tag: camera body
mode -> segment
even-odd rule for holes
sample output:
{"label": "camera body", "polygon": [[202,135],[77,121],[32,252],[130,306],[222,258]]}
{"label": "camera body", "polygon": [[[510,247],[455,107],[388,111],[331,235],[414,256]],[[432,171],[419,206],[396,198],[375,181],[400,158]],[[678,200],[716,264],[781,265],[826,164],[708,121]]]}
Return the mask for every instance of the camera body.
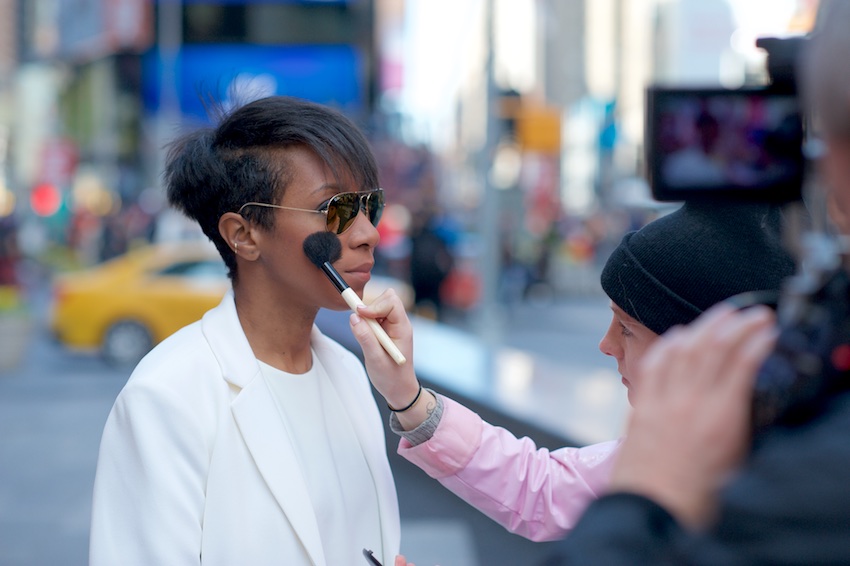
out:
{"label": "camera body", "polygon": [[817,415],[832,395],[847,389],[850,372],[850,275],[844,265],[844,255],[836,248],[834,243],[810,234],[803,243],[808,249],[809,266],[787,281],[778,308],[780,331],[776,345],[759,370],[754,388],[752,411],[753,432],[757,440],[770,426],[778,423],[792,425],[806,421]]}
{"label": "camera body", "polygon": [[[653,196],[660,201],[711,200],[717,202],[757,202],[779,204],[801,202],[808,164],[804,150],[807,132],[805,116],[796,89],[797,62],[807,37],[761,38],[756,43],[768,52],[767,67],[771,85],[737,89],[651,86],[647,91],[647,171]],[[779,296],[765,301],[764,294],[733,298],[731,302],[742,308],[759,302],[777,308],[779,331],[776,346],[757,373],[752,400],[752,428],[755,441],[774,424],[794,425],[814,417],[836,392],[846,390],[850,381],[850,278],[847,267],[847,254],[839,241],[824,234],[808,233],[802,236],[799,272],[786,281]]]}
{"label": "camera body", "polygon": [[718,87],[707,88],[653,85],[646,90],[646,153],[647,173],[654,198],[663,202],[702,199],[781,203],[801,200],[806,167],[804,149],[806,122],[797,93],[796,71],[799,56],[808,38],[796,36],[785,38],[764,37],[757,40],[756,45],[767,52],[768,85],[729,89]]}

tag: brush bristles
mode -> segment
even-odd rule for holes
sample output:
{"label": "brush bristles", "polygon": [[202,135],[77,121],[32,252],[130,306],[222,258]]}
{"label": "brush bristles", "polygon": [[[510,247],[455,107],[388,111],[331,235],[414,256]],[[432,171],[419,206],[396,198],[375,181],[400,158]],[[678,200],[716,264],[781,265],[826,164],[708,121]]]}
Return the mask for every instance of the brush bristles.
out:
{"label": "brush bristles", "polygon": [[320,269],[325,262],[333,263],[340,258],[342,251],[341,244],[336,234],[326,231],[312,233],[304,241],[303,248],[306,256]]}

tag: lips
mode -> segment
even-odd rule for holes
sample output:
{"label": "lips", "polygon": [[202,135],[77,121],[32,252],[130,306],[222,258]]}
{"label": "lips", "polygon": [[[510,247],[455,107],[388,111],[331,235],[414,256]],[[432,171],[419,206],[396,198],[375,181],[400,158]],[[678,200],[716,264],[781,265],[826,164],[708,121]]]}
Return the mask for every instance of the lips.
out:
{"label": "lips", "polygon": [[364,285],[371,279],[371,271],[373,266],[373,262],[368,262],[343,271],[344,277],[350,286],[356,282]]}

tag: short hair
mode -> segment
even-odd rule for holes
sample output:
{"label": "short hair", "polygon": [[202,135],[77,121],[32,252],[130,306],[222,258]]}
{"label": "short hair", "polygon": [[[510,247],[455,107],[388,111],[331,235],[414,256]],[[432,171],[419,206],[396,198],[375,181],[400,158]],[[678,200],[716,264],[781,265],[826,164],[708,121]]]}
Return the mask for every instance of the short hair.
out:
{"label": "short hair", "polygon": [[[214,243],[228,268],[228,276],[235,282],[238,278],[235,255],[219,233],[218,224],[220,217],[227,212],[236,212],[246,202],[277,203],[283,197],[292,174],[291,164],[282,158],[281,150],[298,146],[309,148],[326,164],[338,182],[349,173],[361,191],[379,187],[377,164],[366,137],[350,119],[332,108],[295,97],[273,96],[251,102],[223,115],[217,126],[201,128],[180,137],[169,145],[164,173],[169,203],[197,222],[205,235]],[[243,214],[266,230],[274,227],[273,211],[263,207],[252,207]]]}

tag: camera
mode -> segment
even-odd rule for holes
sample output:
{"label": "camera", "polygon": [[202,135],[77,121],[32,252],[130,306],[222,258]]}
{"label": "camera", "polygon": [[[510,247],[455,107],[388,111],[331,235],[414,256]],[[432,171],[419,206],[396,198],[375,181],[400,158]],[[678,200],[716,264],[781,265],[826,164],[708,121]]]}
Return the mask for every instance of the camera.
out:
{"label": "camera", "polygon": [[785,38],[759,38],[755,44],[767,52],[768,85],[729,89],[718,87],[705,88],[652,85],[646,91],[646,152],[647,174],[654,199],[664,202],[702,199],[784,203],[801,200],[806,167],[804,148],[806,128],[796,86],[796,64],[806,39],[797,36]]}
{"label": "camera", "polygon": [[[655,200],[663,201],[711,200],[717,202],[757,202],[783,205],[803,202],[803,189],[809,166],[806,154],[808,127],[796,89],[797,62],[807,37],[761,38],[756,44],[767,51],[767,70],[771,80],[768,86],[736,89],[654,86],[647,88],[646,171]],[[850,374],[850,275],[847,268],[847,250],[841,241],[823,232],[798,234],[799,271],[785,282],[779,294],[754,293],[730,299],[739,309],[755,304],[767,304],[776,309],[779,328],[777,343],[757,373],[753,394],[751,422],[755,446],[767,429],[778,424],[792,426],[815,417],[834,394],[848,387]]]}
{"label": "camera", "polygon": [[678,201],[700,199],[717,199],[783,203],[801,199],[805,167],[803,148],[804,134],[802,114],[796,94],[788,87],[773,86],[760,88],[722,89],[681,88],[653,86],[647,92],[648,173],[654,198],[660,201]]}

